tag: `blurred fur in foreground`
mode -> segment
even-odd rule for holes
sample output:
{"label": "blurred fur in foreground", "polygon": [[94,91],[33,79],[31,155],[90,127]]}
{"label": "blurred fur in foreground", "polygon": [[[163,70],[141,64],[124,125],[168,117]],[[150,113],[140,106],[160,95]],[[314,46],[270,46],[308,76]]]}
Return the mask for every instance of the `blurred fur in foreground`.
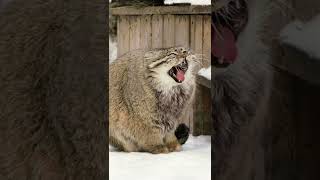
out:
{"label": "blurred fur in foreground", "polygon": [[[237,40],[238,55],[236,61],[228,67],[223,69],[219,68],[213,68],[212,86],[213,118],[214,122],[213,149],[213,178],[217,180],[247,180],[249,179],[262,180],[264,177],[262,173],[256,173],[263,169],[264,164],[259,159],[265,156],[260,152],[263,147],[263,136],[264,132],[262,130],[265,125],[265,116],[271,88],[271,82],[273,75],[270,64],[269,48],[262,43],[262,38],[265,36],[263,32],[267,26],[265,23],[268,16],[271,11],[271,3],[266,0],[245,0],[248,10],[248,20],[246,26],[240,34]],[[221,0],[217,2],[228,4],[226,0]]]}
{"label": "blurred fur in foreground", "polygon": [[106,97],[105,66],[107,62],[106,25],[106,2],[97,0],[86,1],[82,0],[72,0],[68,1],[60,0],[53,1],[31,0],[12,0],[1,5],[0,12],[0,107],[0,180],[10,179],[21,180],[25,179],[40,180],[74,179],[81,180],[106,180],[108,167],[107,154],[107,123],[105,119],[105,101]]}

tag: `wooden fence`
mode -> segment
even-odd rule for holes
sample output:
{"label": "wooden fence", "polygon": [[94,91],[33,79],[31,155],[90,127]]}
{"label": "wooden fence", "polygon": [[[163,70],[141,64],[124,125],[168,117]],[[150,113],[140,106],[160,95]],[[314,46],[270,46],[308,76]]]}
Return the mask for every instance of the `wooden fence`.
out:
{"label": "wooden fence", "polygon": [[[136,49],[144,49],[163,48],[177,46],[183,46],[191,49],[196,53],[203,54],[209,64],[211,56],[211,6],[197,6],[186,5],[182,6],[158,6],[138,8],[136,7],[125,7],[111,8],[111,14],[117,16],[117,23],[118,57],[129,51]],[[200,83],[198,85],[194,106],[182,121],[190,127],[192,133],[196,135],[203,134],[210,134],[210,127],[212,123],[210,115],[211,114],[210,93],[210,83],[208,80],[198,77]]]}

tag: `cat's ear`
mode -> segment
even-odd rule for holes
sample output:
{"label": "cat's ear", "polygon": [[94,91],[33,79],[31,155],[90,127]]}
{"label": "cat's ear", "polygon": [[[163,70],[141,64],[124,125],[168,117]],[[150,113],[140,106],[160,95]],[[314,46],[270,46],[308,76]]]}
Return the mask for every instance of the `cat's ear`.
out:
{"label": "cat's ear", "polygon": [[150,51],[145,53],[144,58],[145,62],[150,63],[147,67],[151,69],[157,66],[163,62],[165,62],[164,58],[163,60],[164,53],[161,51]]}
{"label": "cat's ear", "polygon": [[156,62],[158,61],[154,62],[148,65],[149,70],[150,69],[152,69],[158,64],[160,63]]}

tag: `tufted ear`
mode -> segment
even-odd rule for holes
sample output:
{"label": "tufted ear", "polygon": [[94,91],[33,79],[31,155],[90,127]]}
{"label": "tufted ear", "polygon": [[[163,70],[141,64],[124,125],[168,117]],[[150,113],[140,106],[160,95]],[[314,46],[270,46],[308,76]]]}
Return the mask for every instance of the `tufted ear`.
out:
{"label": "tufted ear", "polygon": [[159,65],[166,61],[167,60],[163,58],[159,60],[151,63],[151,64],[148,65],[149,70],[150,69],[154,68]]}
{"label": "tufted ear", "polygon": [[144,58],[145,64],[146,62],[148,64],[148,68],[151,69],[155,67],[165,61],[166,61],[165,57],[166,55],[166,51],[162,50],[164,51],[150,51],[145,53]]}

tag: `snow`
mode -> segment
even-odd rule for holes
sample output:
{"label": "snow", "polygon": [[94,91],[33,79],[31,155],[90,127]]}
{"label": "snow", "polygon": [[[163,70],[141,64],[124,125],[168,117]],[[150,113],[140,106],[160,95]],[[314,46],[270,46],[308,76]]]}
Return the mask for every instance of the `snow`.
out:
{"label": "snow", "polygon": [[198,72],[199,75],[204,77],[208,79],[209,80],[211,80],[211,66],[207,68],[203,68],[199,70],[201,71]]}
{"label": "snow", "polygon": [[118,152],[113,148],[109,146],[109,176],[111,180],[128,180],[126,179],[135,180],[211,180],[211,136],[199,136],[195,137],[190,135],[188,140],[184,146],[182,152],[174,152],[167,154],[154,154],[138,152],[133,152],[129,153],[123,152]]}
{"label": "snow", "polygon": [[115,40],[109,36],[109,63],[113,62],[117,57],[117,45],[116,40]]}
{"label": "snow", "polygon": [[211,5],[211,0],[165,0],[165,4],[180,3],[190,3],[194,5]]}
{"label": "snow", "polygon": [[306,23],[304,23],[300,21],[295,21],[289,24],[282,30],[280,34],[280,38],[281,42],[292,46],[295,47],[300,50],[305,52],[312,58],[316,58],[320,59],[320,38],[319,34],[320,30],[320,15],[319,15],[315,17],[310,21]]}

